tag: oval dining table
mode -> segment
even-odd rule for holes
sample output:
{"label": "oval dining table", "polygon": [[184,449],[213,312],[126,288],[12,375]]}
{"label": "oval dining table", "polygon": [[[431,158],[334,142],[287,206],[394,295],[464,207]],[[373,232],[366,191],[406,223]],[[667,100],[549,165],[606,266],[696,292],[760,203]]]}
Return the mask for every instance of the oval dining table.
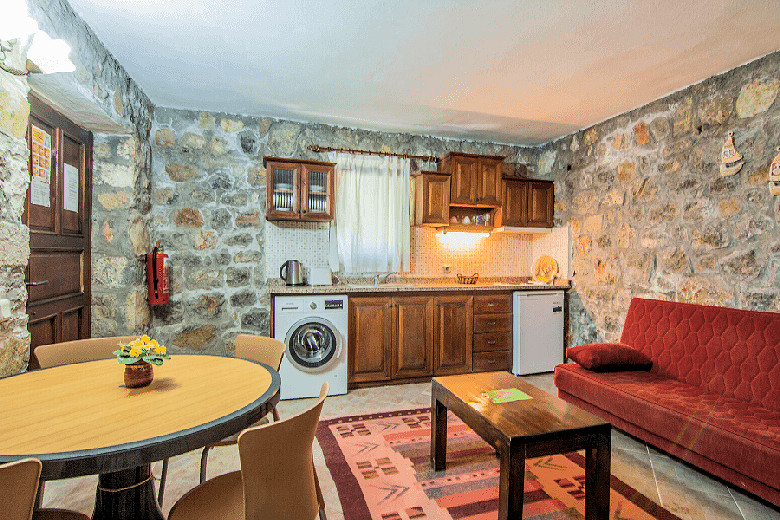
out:
{"label": "oval dining table", "polygon": [[154,380],[148,387],[126,388],[123,381],[123,366],[111,359],[65,365],[27,372],[0,379],[0,464],[32,456],[42,461],[42,480],[53,480],[93,474],[99,474],[93,520],[123,519],[160,520],[164,518],[155,497],[151,463],[205,446],[247,428],[271,410],[279,401],[280,378],[278,372],[266,365],[243,359],[205,355],[174,355],[162,365],[154,367]]}

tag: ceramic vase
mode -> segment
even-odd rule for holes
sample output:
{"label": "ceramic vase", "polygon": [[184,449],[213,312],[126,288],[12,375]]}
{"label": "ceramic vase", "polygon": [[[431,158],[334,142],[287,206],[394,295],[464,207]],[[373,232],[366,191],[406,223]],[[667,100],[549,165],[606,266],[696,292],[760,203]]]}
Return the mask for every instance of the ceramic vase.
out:
{"label": "ceramic vase", "polygon": [[153,365],[141,360],[134,363],[125,365],[124,378],[124,383],[127,388],[136,388],[148,386],[154,379]]}

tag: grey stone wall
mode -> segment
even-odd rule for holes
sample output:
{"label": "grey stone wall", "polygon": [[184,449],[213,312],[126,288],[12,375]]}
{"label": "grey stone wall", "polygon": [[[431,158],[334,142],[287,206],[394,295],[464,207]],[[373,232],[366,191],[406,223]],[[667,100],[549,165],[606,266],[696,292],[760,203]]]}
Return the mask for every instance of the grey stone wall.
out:
{"label": "grey stone wall", "polygon": [[327,160],[324,156],[306,149],[311,144],[422,155],[438,156],[450,151],[457,151],[508,156],[510,162],[536,163],[536,149],[503,145],[350,129],[321,124],[307,124],[273,119],[188,111],[156,107],[154,120],[152,241],[160,239],[170,256],[172,300],[169,305],[153,308],[152,330],[156,338],[177,351],[185,350],[220,354],[230,351],[234,337],[240,332],[270,334],[270,302],[266,282],[265,258],[268,248],[285,247],[284,239],[272,244],[264,243],[265,213],[266,181],[263,156],[276,156]]}
{"label": "grey stone wall", "polygon": [[[618,339],[630,299],[635,296],[780,312],[780,198],[771,196],[767,186],[768,168],[780,143],[780,104],[776,101],[780,79],[780,53],[775,53],[542,147],[537,168],[556,179],[556,222],[569,221],[572,229],[574,288],[570,295],[569,344]],[[719,172],[721,148],[730,130],[735,132],[736,147],[745,164],[736,175],[722,178]]]}
{"label": "grey stone wall", "polygon": [[26,367],[29,354],[29,334],[27,330],[26,300],[27,296],[24,281],[24,272],[29,256],[29,230],[21,221],[29,179],[28,162],[29,151],[26,138],[29,109],[27,98],[28,87],[25,79],[0,70],[0,297],[11,300],[12,316],[0,319],[0,377],[16,373]]}

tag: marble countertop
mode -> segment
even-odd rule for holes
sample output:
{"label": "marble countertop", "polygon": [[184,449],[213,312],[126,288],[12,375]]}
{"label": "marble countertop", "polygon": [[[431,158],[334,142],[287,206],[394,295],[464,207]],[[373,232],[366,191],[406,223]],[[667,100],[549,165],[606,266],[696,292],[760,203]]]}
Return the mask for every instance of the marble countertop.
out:
{"label": "marble countertop", "polygon": [[539,284],[531,282],[527,279],[481,279],[475,284],[459,284],[455,278],[427,278],[425,279],[393,279],[389,282],[384,282],[374,285],[372,279],[343,281],[329,286],[286,286],[279,280],[269,280],[269,294],[274,295],[319,294],[392,293],[409,292],[462,291],[521,291],[544,290],[570,290],[570,284],[568,280],[556,280],[554,284]]}

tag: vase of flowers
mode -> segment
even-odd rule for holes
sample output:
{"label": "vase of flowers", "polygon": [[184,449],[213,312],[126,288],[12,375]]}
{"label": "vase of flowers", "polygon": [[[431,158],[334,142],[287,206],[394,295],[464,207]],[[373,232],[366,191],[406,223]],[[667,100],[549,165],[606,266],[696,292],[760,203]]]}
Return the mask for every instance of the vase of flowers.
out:
{"label": "vase of flowers", "polygon": [[119,344],[120,349],[114,352],[119,364],[125,365],[124,380],[126,388],[135,388],[147,386],[154,380],[153,365],[162,365],[164,359],[170,359],[166,352],[166,347],[160,344],[155,340],[146,335],[144,335],[127,344]]}

